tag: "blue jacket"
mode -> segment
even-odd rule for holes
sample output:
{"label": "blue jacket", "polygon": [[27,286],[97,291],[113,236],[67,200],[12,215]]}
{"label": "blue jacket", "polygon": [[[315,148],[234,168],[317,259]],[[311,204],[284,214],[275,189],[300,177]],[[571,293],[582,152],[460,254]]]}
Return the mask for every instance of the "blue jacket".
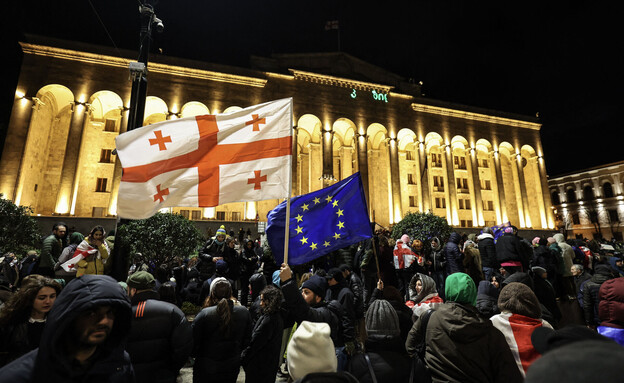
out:
{"label": "blue jacket", "polygon": [[[124,350],[124,344],[130,329],[131,317],[131,308],[129,299],[119,284],[111,277],[99,275],[85,275],[72,281],[62,290],[49,314],[39,347],[0,369],[0,383],[39,382],[53,383],[58,382],[134,382],[134,374],[129,356]],[[75,367],[75,362],[70,359],[64,345],[64,338],[75,336],[70,326],[79,314],[102,305],[109,305],[116,308],[113,330],[103,344],[99,345],[92,364],[88,370],[80,370]]]}

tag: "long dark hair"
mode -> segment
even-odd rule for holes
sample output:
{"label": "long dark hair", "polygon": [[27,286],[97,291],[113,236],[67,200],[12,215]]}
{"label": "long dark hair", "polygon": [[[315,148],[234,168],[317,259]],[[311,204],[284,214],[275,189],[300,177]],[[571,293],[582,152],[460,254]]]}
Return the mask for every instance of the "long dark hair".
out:
{"label": "long dark hair", "polygon": [[216,281],[211,288],[210,294],[207,300],[205,306],[209,307],[216,306],[217,314],[220,320],[219,330],[223,332],[226,337],[229,337],[231,328],[233,304],[230,299],[232,296],[232,291],[230,283],[226,280]]}
{"label": "long dark hair", "polygon": [[264,306],[261,311],[265,314],[273,314],[279,312],[283,299],[283,295],[280,289],[272,285],[270,285],[261,290],[260,295],[264,304]]}
{"label": "long dark hair", "polygon": [[27,321],[31,313],[34,301],[42,287],[49,287],[54,289],[58,295],[62,291],[62,286],[57,282],[51,278],[36,274],[32,274],[24,278],[21,287],[5,304],[0,312],[0,326],[15,325]]}

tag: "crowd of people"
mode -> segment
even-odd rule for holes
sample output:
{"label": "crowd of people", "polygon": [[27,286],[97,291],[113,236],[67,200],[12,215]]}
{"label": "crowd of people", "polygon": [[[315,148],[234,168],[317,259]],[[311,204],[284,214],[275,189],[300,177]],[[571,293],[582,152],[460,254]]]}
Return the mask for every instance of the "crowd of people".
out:
{"label": "crowd of people", "polygon": [[[193,382],[236,382],[242,367],[246,382],[430,382],[550,382],[554,377],[580,382],[600,367],[602,382],[619,381],[617,363],[624,354],[624,266],[620,244],[564,238],[559,232],[551,237],[522,238],[514,226],[503,227],[500,235],[487,226],[478,234],[451,233],[449,238],[411,238],[407,233],[393,239],[388,231],[377,232],[372,238],[299,266],[277,265],[267,244],[251,238],[251,233],[228,234],[223,226],[191,257],[160,265],[137,253],[123,282],[109,277],[113,240],[100,225],[85,235],[68,232],[66,224],[58,223],[44,240],[42,248],[19,259],[6,253],[0,261],[0,382],[176,382],[184,365],[192,369]],[[584,320],[576,324],[562,316],[562,304],[573,305]]]}

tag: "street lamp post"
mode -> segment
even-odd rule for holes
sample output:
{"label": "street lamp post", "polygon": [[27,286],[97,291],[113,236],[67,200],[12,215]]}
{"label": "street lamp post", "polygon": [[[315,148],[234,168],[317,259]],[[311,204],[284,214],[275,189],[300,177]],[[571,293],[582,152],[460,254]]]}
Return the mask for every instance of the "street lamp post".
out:
{"label": "street lamp post", "polygon": [[[150,4],[151,0],[146,0],[145,3],[140,5],[139,9],[141,16],[141,22],[139,48],[139,54],[137,62],[131,62],[129,66],[132,82],[129,116],[127,122],[127,131],[141,127],[143,123],[145,109],[147,86],[147,68],[149,51],[152,33],[153,28],[159,33],[164,31],[164,26],[161,20],[155,15],[153,5]],[[118,233],[119,226],[126,224],[131,220],[118,218],[116,223],[115,238],[115,245],[113,249],[113,267],[112,274],[118,280],[125,281],[127,276],[129,255],[127,246]]]}

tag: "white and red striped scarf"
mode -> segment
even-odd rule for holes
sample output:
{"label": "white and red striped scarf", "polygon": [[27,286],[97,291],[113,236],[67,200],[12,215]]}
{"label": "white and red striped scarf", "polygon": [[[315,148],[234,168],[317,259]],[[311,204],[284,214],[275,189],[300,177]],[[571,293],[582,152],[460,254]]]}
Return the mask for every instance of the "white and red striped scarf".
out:
{"label": "white and red striped scarf", "polygon": [[498,330],[502,332],[513,354],[519,369],[523,377],[531,364],[541,356],[534,348],[531,341],[531,335],[536,328],[543,326],[549,328],[553,328],[549,323],[541,319],[536,319],[521,315],[506,312],[496,315],[490,318],[493,324]]}

